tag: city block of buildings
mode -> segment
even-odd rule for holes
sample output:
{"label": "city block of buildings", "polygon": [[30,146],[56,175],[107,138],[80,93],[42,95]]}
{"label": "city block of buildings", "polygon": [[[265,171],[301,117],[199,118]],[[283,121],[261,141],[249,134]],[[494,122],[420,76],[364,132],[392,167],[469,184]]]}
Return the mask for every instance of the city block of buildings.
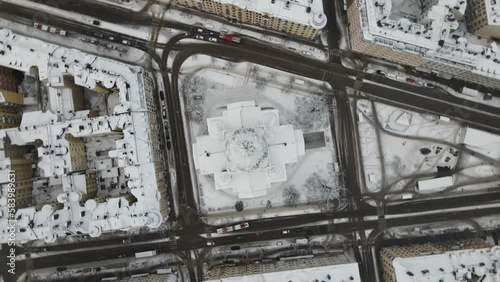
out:
{"label": "city block of buildings", "polygon": [[[22,242],[39,239],[52,243],[59,237],[75,234],[88,234],[93,237],[115,230],[125,230],[135,227],[158,227],[168,216],[167,191],[162,158],[154,97],[154,82],[151,74],[139,68],[15,34],[3,28],[0,32],[0,229],[0,243],[6,242],[13,236],[7,227],[15,224],[15,241]],[[19,88],[19,73],[35,82],[35,95],[29,95],[24,86]],[[24,93],[17,93],[24,88]]]}
{"label": "city block of buildings", "polygon": [[386,247],[381,249],[380,254],[380,261],[383,271],[384,282],[390,282],[394,281],[403,282],[430,281],[498,281],[500,277],[499,267],[500,251],[500,246],[492,246],[488,243],[480,239],[466,239],[460,240],[426,243],[428,244],[418,244]]}
{"label": "city block of buildings", "polygon": [[277,281],[282,282],[317,281],[334,281],[339,282],[344,281],[361,282],[359,270],[359,266],[351,254],[347,253],[340,253],[335,255],[326,255],[316,256],[312,258],[285,259],[266,263],[229,266],[219,265],[212,267],[205,278],[206,281],[228,281],[246,281],[250,282],[255,281]]}
{"label": "city block of buildings", "polygon": [[176,0],[176,4],[215,14],[228,20],[234,22],[249,24],[273,30],[290,34],[294,36],[310,39],[314,39],[321,31],[326,26],[327,20],[326,16],[323,12],[323,5],[322,0],[220,0]]}
{"label": "city block of buildings", "polygon": [[[423,71],[435,73],[449,78],[451,77],[497,89],[500,89],[500,51],[496,42],[486,38],[482,38],[468,32],[474,32],[478,34],[498,37],[497,14],[500,7],[498,1],[482,0],[471,1],[459,0],[429,0],[421,1],[422,6],[419,13],[411,14],[394,13],[392,0],[350,0],[348,4],[348,16],[351,47],[354,51],[416,68]],[[483,16],[475,17],[476,12]],[[481,11],[478,7],[485,8]]]}

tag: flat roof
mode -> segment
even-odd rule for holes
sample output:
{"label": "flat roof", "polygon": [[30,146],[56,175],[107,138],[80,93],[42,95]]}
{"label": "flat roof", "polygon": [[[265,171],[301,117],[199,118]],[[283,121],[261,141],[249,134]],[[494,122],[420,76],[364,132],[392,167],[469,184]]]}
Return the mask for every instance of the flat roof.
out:
{"label": "flat roof", "polygon": [[428,191],[437,190],[452,186],[453,184],[453,180],[452,176],[445,176],[447,177],[442,177],[417,181],[417,190],[420,191]]}

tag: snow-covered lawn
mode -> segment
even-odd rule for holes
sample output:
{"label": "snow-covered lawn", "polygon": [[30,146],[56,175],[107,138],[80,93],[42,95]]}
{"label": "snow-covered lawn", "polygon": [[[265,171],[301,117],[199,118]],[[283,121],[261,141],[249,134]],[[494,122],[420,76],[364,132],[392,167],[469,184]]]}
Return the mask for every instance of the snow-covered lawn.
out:
{"label": "snow-covered lawn", "polygon": [[333,169],[336,155],[329,120],[333,106],[332,101],[318,94],[332,91],[320,82],[293,76],[286,73],[249,63],[235,63],[204,56],[192,56],[181,68],[180,87],[180,94],[184,102],[183,109],[186,116],[185,123],[187,130],[188,144],[192,144],[197,136],[207,134],[205,118],[221,116],[227,104],[236,102],[253,100],[262,108],[270,107],[279,110],[280,124],[292,124],[295,129],[302,129],[305,134],[315,132],[321,137],[313,140],[311,148],[306,144],[306,153],[294,164],[287,165],[287,181],[273,184],[266,196],[243,200],[244,211],[236,213],[235,203],[240,199],[229,190],[215,190],[213,176],[201,175],[192,168],[194,188],[199,195],[199,205],[201,213],[207,215],[210,223],[236,221],[244,219],[299,213],[318,212],[318,205],[307,205],[325,198],[324,185],[337,185],[337,176]]}
{"label": "snow-covered lawn", "polygon": [[420,113],[360,99],[357,104],[358,127],[365,182],[365,194],[371,194],[380,192],[393,199],[398,199],[401,193],[415,193],[415,181],[453,174],[453,186],[442,191],[445,195],[462,192],[476,192],[497,186],[500,169],[500,157],[498,149],[491,150],[486,153],[469,146],[462,144],[466,128],[454,120],[442,120],[439,116],[426,113]]}

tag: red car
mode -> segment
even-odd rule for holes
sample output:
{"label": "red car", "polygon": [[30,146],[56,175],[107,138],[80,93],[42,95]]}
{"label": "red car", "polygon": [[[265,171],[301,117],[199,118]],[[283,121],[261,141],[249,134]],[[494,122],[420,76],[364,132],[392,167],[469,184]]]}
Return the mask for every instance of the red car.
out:
{"label": "red car", "polygon": [[412,78],[408,77],[407,79],[406,77],[406,82],[408,83],[412,83],[413,84],[417,82]]}

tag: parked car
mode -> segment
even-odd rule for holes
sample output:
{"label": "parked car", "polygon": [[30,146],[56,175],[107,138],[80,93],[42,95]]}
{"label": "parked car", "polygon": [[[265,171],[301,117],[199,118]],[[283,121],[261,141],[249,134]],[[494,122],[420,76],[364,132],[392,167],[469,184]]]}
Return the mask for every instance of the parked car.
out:
{"label": "parked car", "polygon": [[61,266],[63,267],[58,267],[55,269],[59,272],[61,272],[67,270],[67,267],[65,267]]}
{"label": "parked car", "polygon": [[412,84],[416,83],[416,80],[410,77],[407,77],[406,80],[407,83],[411,83]]}
{"label": "parked car", "polygon": [[213,246],[216,244],[213,242],[207,242],[207,245],[209,246]]}
{"label": "parked car", "polygon": [[290,230],[283,230],[282,233],[285,234],[289,234],[290,232]]}
{"label": "parked car", "polygon": [[201,40],[205,40],[205,37],[201,35],[195,35],[195,38]]}
{"label": "parked car", "polygon": [[193,100],[203,100],[203,96],[201,95],[194,95],[193,98]]}
{"label": "parked car", "polygon": [[231,246],[231,250],[240,250],[240,246]]}
{"label": "parked car", "polygon": [[218,39],[214,37],[209,37],[209,39],[208,40],[212,42],[217,43],[218,41]]}
{"label": "parked car", "polygon": [[94,25],[100,26],[101,24],[102,23],[98,20],[93,20],[92,23]]}
{"label": "parked car", "polygon": [[283,241],[279,241],[275,243],[278,245],[279,246],[283,245]]}
{"label": "parked car", "polygon": [[434,84],[426,82],[425,81],[424,86],[431,88],[434,88],[435,87]]}

